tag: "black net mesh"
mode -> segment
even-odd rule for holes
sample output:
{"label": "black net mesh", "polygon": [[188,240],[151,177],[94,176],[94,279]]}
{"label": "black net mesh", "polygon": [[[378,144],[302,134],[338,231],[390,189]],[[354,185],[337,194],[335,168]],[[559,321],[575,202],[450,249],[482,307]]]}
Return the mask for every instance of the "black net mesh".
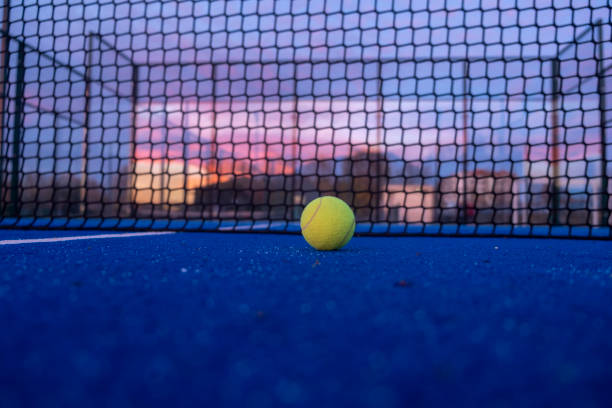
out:
{"label": "black net mesh", "polygon": [[360,233],[435,234],[479,234],[611,237],[609,142],[606,138],[611,98],[610,8],[606,1],[443,1],[417,2],[382,0],[372,1],[101,1],[36,0],[4,3],[2,38],[2,122],[0,168],[0,227],[135,228],[283,231],[299,231],[299,217],[305,204],[319,195],[337,195],[354,208]]}

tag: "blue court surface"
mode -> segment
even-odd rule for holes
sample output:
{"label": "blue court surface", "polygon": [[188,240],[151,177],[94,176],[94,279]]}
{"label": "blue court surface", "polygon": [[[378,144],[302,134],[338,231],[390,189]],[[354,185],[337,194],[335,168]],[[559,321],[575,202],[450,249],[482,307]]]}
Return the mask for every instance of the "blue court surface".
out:
{"label": "blue court surface", "polygon": [[449,407],[608,407],[612,406],[612,243],[603,241],[509,238],[355,237],[344,250],[322,253],[310,249],[299,235],[189,232],[46,242],[16,240],[126,234],[112,231],[66,231],[0,230],[0,407],[222,407],[415,407],[426,406]]}

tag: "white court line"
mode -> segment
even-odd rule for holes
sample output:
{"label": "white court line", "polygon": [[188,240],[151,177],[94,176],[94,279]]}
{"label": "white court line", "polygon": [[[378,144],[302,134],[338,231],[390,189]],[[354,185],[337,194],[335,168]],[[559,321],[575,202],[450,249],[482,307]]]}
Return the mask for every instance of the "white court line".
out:
{"label": "white court line", "polygon": [[173,234],[176,232],[172,231],[164,231],[162,232],[142,232],[136,233],[114,234],[93,235],[85,236],[58,237],[52,238],[31,239],[11,240],[6,240],[0,241],[0,245],[15,245],[20,244],[43,243],[55,242],[70,241],[81,240],[96,239],[119,238],[124,238],[144,236],[162,235]]}

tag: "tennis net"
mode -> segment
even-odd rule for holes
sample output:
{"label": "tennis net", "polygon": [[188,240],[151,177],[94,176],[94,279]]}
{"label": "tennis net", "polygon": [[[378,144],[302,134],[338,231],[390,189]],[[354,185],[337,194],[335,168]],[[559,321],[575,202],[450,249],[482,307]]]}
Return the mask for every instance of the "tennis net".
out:
{"label": "tennis net", "polygon": [[29,1],[3,8],[2,55],[2,129],[0,145],[0,227],[151,228],[210,230],[298,231],[301,211],[310,200],[321,195],[338,195],[354,209],[360,233],[571,236],[611,238],[609,111],[611,96],[610,10],[605,1],[537,6],[484,0],[473,2],[323,1],[131,2]]}

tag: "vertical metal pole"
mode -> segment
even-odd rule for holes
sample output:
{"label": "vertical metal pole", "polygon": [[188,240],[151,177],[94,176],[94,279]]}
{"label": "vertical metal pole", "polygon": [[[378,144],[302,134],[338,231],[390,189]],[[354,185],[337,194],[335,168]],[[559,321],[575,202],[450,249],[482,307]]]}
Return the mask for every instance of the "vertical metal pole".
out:
{"label": "vertical metal pole", "polygon": [[191,131],[190,120],[192,116],[191,101],[187,99],[181,101],[181,106],[183,110],[181,121],[181,126],[182,134],[181,138],[182,148],[182,154],[181,158],[182,164],[182,175],[181,192],[178,196],[182,196],[182,203],[179,204],[179,208],[182,209],[183,217],[186,220],[188,216],[188,182],[189,178],[188,163],[187,156],[188,158],[188,147],[186,138],[187,132]]}
{"label": "vertical metal pole", "polygon": [[384,168],[385,166],[385,150],[383,146],[383,110],[382,87],[382,61],[379,60],[377,66],[377,100],[378,104],[377,109],[377,133],[376,165],[375,192],[376,196],[375,205],[375,222],[382,221],[384,211],[382,207],[384,201],[383,198],[383,174],[386,173]]}
{"label": "vertical metal pole", "polygon": [[0,52],[1,56],[0,63],[0,70],[3,74],[2,82],[0,84],[0,171],[0,216],[2,216],[4,212],[5,194],[4,190],[5,186],[3,158],[4,154],[3,148],[4,144],[5,128],[5,113],[7,97],[7,92],[9,77],[9,36],[10,26],[9,22],[10,0],[5,0],[3,9],[2,38]]}
{"label": "vertical metal pole", "polygon": [[216,158],[217,154],[216,143],[216,135],[217,131],[216,118],[216,94],[217,68],[217,64],[213,62],[211,75],[212,81],[212,89],[211,93],[212,103],[212,129],[211,148],[211,152],[208,165],[207,166],[207,179],[206,188],[208,192],[208,199],[206,205],[208,209],[208,214],[209,218],[212,218],[213,212],[213,203],[212,203],[214,196],[213,186],[214,182],[213,177],[213,173],[216,173],[217,167]]}
{"label": "vertical metal pole", "polygon": [[189,162],[188,160],[189,152],[188,140],[185,136],[190,132],[193,127],[192,121],[194,117],[193,113],[196,111],[197,107],[197,98],[192,109],[190,100],[181,103],[184,108],[184,112],[181,125],[183,132],[181,139],[183,147],[182,152],[182,160],[183,180],[182,184],[183,210],[183,215],[186,220],[189,216],[189,212],[190,200],[191,192],[189,188],[190,186],[190,175],[188,166]]}
{"label": "vertical metal pole", "polygon": [[560,60],[556,58],[552,60],[552,135],[551,158],[552,175],[551,186],[551,207],[550,222],[554,225],[559,224],[559,190],[558,186],[559,170],[559,120],[558,116],[560,87],[559,83],[560,69]]}
{"label": "vertical metal pole", "polygon": [[25,56],[25,42],[19,42],[18,59],[17,82],[16,86],[15,107],[13,139],[12,164],[11,185],[11,200],[10,215],[15,216],[19,216],[19,164],[22,129],[22,117],[24,106],[24,88],[25,68],[24,64]]}
{"label": "vertical metal pole", "polygon": [[89,122],[89,112],[91,92],[91,75],[92,63],[93,41],[94,33],[88,33],[88,43],[86,52],[85,71],[85,95],[84,118],[83,141],[81,149],[82,155],[81,177],[82,177],[80,198],[81,204],[81,214],[86,217],[87,213],[87,197],[88,155],[88,144]]}
{"label": "vertical metal pole", "polygon": [[[294,117],[293,139],[292,137],[293,146],[292,153],[293,163],[292,186],[291,196],[292,214],[292,220],[298,220],[300,207],[296,204],[296,199],[299,195],[298,190],[298,179],[299,159],[298,161],[299,153],[299,115],[298,111],[297,78],[296,66],[294,62],[294,78],[293,82],[294,86],[293,90],[294,106],[293,119]],[[301,205],[301,198],[300,203]]]}
{"label": "vertical metal pole", "polygon": [[136,155],[137,117],[137,111],[139,75],[139,65],[132,63],[132,93],[131,97],[132,109],[131,113],[132,117],[131,138],[130,142],[131,146],[129,172],[130,170],[128,188],[129,188],[128,197],[129,195],[130,217],[136,217],[137,208],[136,205]]}
{"label": "vertical metal pole", "polygon": [[[530,161],[530,143],[527,139],[523,154],[523,158],[524,162],[522,166],[522,174],[524,186],[523,192],[525,201],[521,200],[521,206],[522,206],[520,219],[522,224],[529,224],[530,214],[530,207],[529,205],[531,200],[530,187],[531,185],[529,177],[530,177],[531,166]],[[524,167],[527,163],[527,170],[525,173]]]}
{"label": "vertical metal pole", "polygon": [[165,99],[164,104],[164,114],[165,136],[164,145],[165,143],[165,152],[162,158],[161,163],[161,210],[165,212],[167,209],[168,213],[165,214],[168,215],[170,210],[169,191],[169,183],[170,179],[169,168],[169,150],[170,148],[168,140],[169,133],[168,124],[168,101],[169,100]]}
{"label": "vertical metal pole", "polygon": [[600,208],[601,214],[600,225],[604,226],[608,225],[609,209],[608,179],[607,170],[607,121],[606,114],[607,110],[606,103],[605,73],[604,60],[604,46],[603,33],[604,29],[602,20],[597,20],[598,30],[598,52],[599,56],[597,60],[597,74],[599,101],[600,123],[600,130],[601,134],[600,139],[601,161],[601,199]]}
{"label": "vertical metal pole", "polygon": [[[468,86],[469,66],[469,62],[466,58],[463,65],[463,80],[462,84],[463,94],[462,119],[463,117],[462,142],[462,158],[460,176],[460,180],[458,180],[458,188],[459,192],[458,197],[458,218],[459,223],[464,223],[467,219],[466,215],[467,203],[467,162],[468,120]],[[460,184],[463,191],[459,188]]]}

